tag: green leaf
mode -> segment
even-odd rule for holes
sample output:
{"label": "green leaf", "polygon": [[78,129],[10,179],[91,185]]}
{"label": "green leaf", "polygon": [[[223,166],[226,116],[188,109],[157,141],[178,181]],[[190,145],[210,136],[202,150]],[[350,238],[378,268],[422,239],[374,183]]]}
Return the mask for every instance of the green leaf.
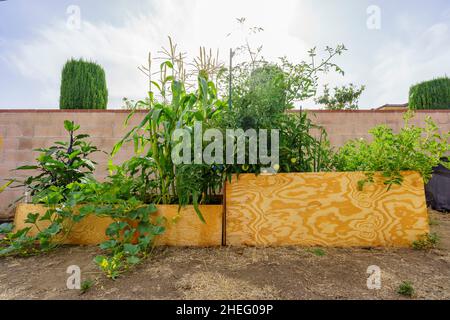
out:
{"label": "green leaf", "polygon": [[25,223],[33,224],[36,223],[37,220],[39,216],[39,213],[29,213],[26,218]]}
{"label": "green leaf", "polygon": [[147,235],[141,235],[138,240],[139,244],[144,251],[151,243],[152,242],[153,236]]}
{"label": "green leaf", "polygon": [[72,160],[76,157],[81,153],[81,150],[77,150],[73,152],[69,155],[69,159]]}
{"label": "green leaf", "polygon": [[31,227],[27,227],[22,229],[21,229],[17,231],[17,232],[10,236],[11,239],[17,239],[26,237],[26,236],[31,229]]}
{"label": "green leaf", "polygon": [[39,221],[51,221],[51,219],[53,215],[54,211],[49,209],[50,210],[47,210],[45,214],[40,218],[39,217]]}
{"label": "green leaf", "polygon": [[151,233],[153,230],[153,226],[148,222],[140,222],[137,228],[138,231],[140,235],[143,235]]}
{"label": "green leaf", "polygon": [[127,243],[125,244],[124,245],[124,252],[132,256],[133,256],[139,253],[140,250],[138,245],[135,245]]}
{"label": "green leaf", "polygon": [[73,131],[74,129],[74,123],[73,121],[65,120],[64,123],[64,128],[68,131]]}
{"label": "green leaf", "polygon": [[100,265],[102,261],[106,259],[107,261],[107,257],[103,255],[99,255],[94,258],[94,262],[98,265]]}
{"label": "green leaf", "polygon": [[112,222],[108,227],[106,231],[106,235],[110,236],[110,237],[118,235],[120,231],[129,226],[128,223],[124,222]]}
{"label": "green leaf", "polygon": [[197,215],[202,223],[206,224],[206,222],[199,208],[198,203],[197,196],[195,193],[193,196],[193,202],[194,210],[196,211]]}
{"label": "green leaf", "polygon": [[38,169],[38,166],[32,165],[24,165],[26,166],[21,166],[16,168],[15,170],[33,170]]}
{"label": "green leaf", "polygon": [[153,234],[156,235],[160,235],[164,233],[166,229],[164,226],[154,226],[153,229]]}
{"label": "green leaf", "polygon": [[141,260],[141,259],[135,256],[132,256],[127,258],[127,263],[131,264],[132,265],[138,264]]}
{"label": "green leaf", "polygon": [[106,241],[100,244],[100,248],[103,250],[108,250],[113,248],[117,245],[117,241],[115,240],[110,240]]}
{"label": "green leaf", "polygon": [[52,235],[56,235],[61,229],[62,228],[60,224],[55,222],[51,224],[47,229],[42,232],[45,234]]}
{"label": "green leaf", "polygon": [[15,181],[13,180],[10,181],[2,186],[0,188],[0,193],[1,193],[10,185]]}
{"label": "green leaf", "polygon": [[12,232],[14,228],[14,225],[11,223],[2,223],[4,224],[0,224],[0,234],[6,234]]}

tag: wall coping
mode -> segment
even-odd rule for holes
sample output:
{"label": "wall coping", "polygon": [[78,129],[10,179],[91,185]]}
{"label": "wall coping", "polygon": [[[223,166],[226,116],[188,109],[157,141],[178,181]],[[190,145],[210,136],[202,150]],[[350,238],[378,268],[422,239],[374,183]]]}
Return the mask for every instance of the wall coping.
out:
{"label": "wall coping", "polygon": [[[52,109],[0,109],[0,113],[116,113],[120,114],[123,113],[129,113],[131,110],[121,109],[108,109],[104,110],[94,109],[72,109],[68,110]],[[376,110],[372,109],[364,110],[334,110],[312,109],[302,109],[301,112],[328,113],[405,113],[405,110]],[[431,109],[429,110],[416,110],[415,113],[450,113],[450,109]],[[148,110],[136,110],[135,112],[140,113],[144,113]],[[300,110],[296,109],[294,110],[289,110],[289,112],[300,112]]]}

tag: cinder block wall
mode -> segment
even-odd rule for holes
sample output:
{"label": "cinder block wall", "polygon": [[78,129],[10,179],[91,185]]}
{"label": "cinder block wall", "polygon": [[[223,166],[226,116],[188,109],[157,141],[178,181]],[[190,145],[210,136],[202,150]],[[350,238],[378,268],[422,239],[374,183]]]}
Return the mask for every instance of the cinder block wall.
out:
{"label": "cinder block wall", "polygon": [[[144,112],[137,113],[129,123],[128,128],[124,128],[124,122],[128,114],[127,110],[79,110],[75,111],[45,110],[0,110],[0,184],[11,178],[20,178],[28,175],[32,172],[16,172],[11,170],[22,165],[33,164],[37,154],[32,149],[43,147],[49,147],[53,142],[67,139],[63,124],[64,120],[72,120],[81,125],[80,132],[90,134],[92,143],[100,149],[109,153],[116,142],[134,125],[144,116]],[[403,111],[329,111],[318,110],[309,112],[311,117],[316,123],[324,126],[328,132],[330,140],[333,146],[338,147],[348,140],[361,137],[368,138],[368,130],[377,124],[386,124],[397,130],[403,125]],[[431,116],[438,124],[442,131],[450,131],[450,111],[431,111],[418,111],[412,123],[421,124],[426,116]],[[5,220],[11,218],[13,210],[8,207],[11,202],[23,194],[23,190],[17,189],[9,189],[0,194],[0,220]],[[106,176],[109,156],[102,153],[98,153],[92,158],[98,162],[96,174],[99,178]],[[129,158],[133,152],[132,144],[128,144],[119,152],[113,160],[118,164]]]}

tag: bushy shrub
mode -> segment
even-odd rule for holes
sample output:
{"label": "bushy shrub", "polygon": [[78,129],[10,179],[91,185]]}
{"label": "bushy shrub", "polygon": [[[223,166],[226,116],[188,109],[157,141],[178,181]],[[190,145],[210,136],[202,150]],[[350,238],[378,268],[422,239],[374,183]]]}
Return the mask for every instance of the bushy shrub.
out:
{"label": "bushy shrub", "polygon": [[71,59],[63,66],[60,93],[60,109],[106,109],[108,100],[108,93],[105,76],[105,72],[101,66],[95,63],[82,60],[83,59],[77,60]]}
{"label": "bushy shrub", "polygon": [[90,136],[86,134],[76,134],[80,127],[72,121],[64,120],[64,127],[68,134],[68,141],[59,141],[54,143],[54,145],[48,148],[41,148],[34,150],[40,152],[35,165],[27,165],[16,168],[16,170],[32,170],[37,171],[37,174],[26,178],[20,186],[24,186],[30,191],[30,195],[36,199],[45,198],[49,189],[53,187],[64,187],[71,183],[81,181],[83,178],[92,176],[95,169],[96,162],[90,159],[93,153],[99,152],[98,148],[86,140]]}
{"label": "bushy shrub", "polygon": [[450,146],[448,143],[449,133],[439,134],[439,129],[429,116],[426,120],[424,128],[415,126],[409,124],[409,120],[413,115],[412,111],[405,114],[405,124],[399,133],[394,133],[392,129],[385,125],[379,125],[369,131],[373,137],[373,141],[369,142],[363,139],[351,140],[341,147],[336,157],[336,167],[338,171],[363,171],[367,173],[367,179],[361,181],[359,186],[361,190],[365,182],[373,182],[373,174],[378,171],[383,173],[384,183],[389,186],[393,184],[401,184],[403,180],[401,170],[411,170],[419,172],[423,177],[426,183],[430,178],[434,167],[441,163],[448,168],[448,163],[442,160],[443,156],[450,150]]}
{"label": "bushy shrub", "polygon": [[423,82],[415,85],[410,88],[409,95],[409,108],[413,110],[424,109],[450,109],[450,79],[447,77],[442,77],[432,80]]}
{"label": "bushy shrub", "polygon": [[323,95],[315,99],[315,102],[319,104],[324,105],[326,110],[355,110],[359,109],[358,102],[361,95],[365,89],[365,86],[358,87],[351,83],[347,86],[335,87],[333,93],[331,93],[329,88],[326,84],[324,87]]}

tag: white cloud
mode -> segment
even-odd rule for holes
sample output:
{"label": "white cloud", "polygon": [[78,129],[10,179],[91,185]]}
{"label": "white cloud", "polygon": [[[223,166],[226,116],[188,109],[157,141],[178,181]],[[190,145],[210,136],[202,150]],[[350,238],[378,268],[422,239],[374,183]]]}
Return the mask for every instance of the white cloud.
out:
{"label": "white cloud", "polygon": [[438,23],[411,37],[405,37],[406,41],[398,39],[390,41],[380,48],[375,57],[375,62],[374,67],[369,75],[370,83],[372,87],[370,99],[374,101],[374,105],[381,105],[387,103],[402,103],[407,102],[409,87],[414,83],[445,75],[450,61],[450,33],[449,26],[444,23]]}
{"label": "white cloud", "polygon": [[[238,27],[235,18],[246,17],[248,26],[261,26],[265,31],[251,38],[252,45],[264,44],[264,57],[271,59],[285,55],[296,62],[306,58],[306,50],[312,46],[328,44],[332,46],[342,41],[349,47],[349,51],[337,59],[337,63],[347,72],[344,78],[333,75],[326,77],[324,81],[339,85],[346,83],[365,84],[366,88],[360,103],[362,107],[374,107],[387,103],[402,103],[407,101],[408,88],[413,83],[445,74],[445,67],[450,66],[450,35],[448,19],[440,23],[438,16],[431,26],[400,10],[386,12],[383,17],[395,22],[390,28],[384,22],[381,31],[368,32],[365,26],[366,4],[356,1],[344,6],[331,1],[326,8],[322,2],[286,0],[281,3],[270,0],[166,0],[160,1],[143,0],[137,5],[128,2],[95,17],[94,6],[81,5],[82,28],[76,32],[67,28],[64,16],[38,28],[31,38],[2,42],[3,60],[24,79],[15,86],[36,87],[35,91],[29,93],[34,104],[27,107],[58,107],[60,72],[65,61],[71,57],[82,57],[96,61],[105,67],[110,96],[109,108],[120,108],[122,97],[143,98],[147,87],[146,78],[137,69],[138,65],[145,64],[149,50],[154,53],[167,43],[167,36],[171,35],[183,51],[194,57],[200,45],[220,49],[223,61],[227,61],[228,48],[242,43],[245,37]],[[0,102],[20,100],[11,93]],[[114,11],[114,21],[108,20],[108,14]],[[233,36],[225,37],[232,30]],[[122,17],[116,11],[123,12]],[[306,106],[311,107],[311,101]]]}
{"label": "white cloud", "polygon": [[[62,19],[38,30],[35,37],[28,41],[14,43],[6,55],[6,60],[26,78],[35,81],[41,88],[38,100],[42,106],[58,106],[60,74],[64,62],[71,57],[81,57],[97,61],[105,68],[110,97],[109,107],[116,108],[121,106],[122,97],[141,98],[145,95],[147,85],[145,77],[137,70],[138,65],[145,64],[149,49],[155,54],[161,46],[167,44],[167,35],[172,36],[182,50],[187,52],[192,59],[196,54],[200,45],[215,48],[220,48],[222,53],[227,52],[228,46],[236,46],[244,38],[243,34],[238,32],[235,17],[247,17],[249,25],[264,27],[267,31],[254,37],[255,44],[265,43],[265,56],[276,57],[288,53],[295,55],[304,49],[301,41],[289,35],[289,16],[285,10],[293,6],[293,1],[288,1],[284,7],[275,10],[272,1],[216,1],[213,6],[208,0],[182,1],[173,0],[152,2],[152,12],[125,12],[121,25],[116,25],[83,20],[83,7],[81,7],[81,30],[71,30]],[[231,37],[225,37],[231,31],[235,31]]]}

